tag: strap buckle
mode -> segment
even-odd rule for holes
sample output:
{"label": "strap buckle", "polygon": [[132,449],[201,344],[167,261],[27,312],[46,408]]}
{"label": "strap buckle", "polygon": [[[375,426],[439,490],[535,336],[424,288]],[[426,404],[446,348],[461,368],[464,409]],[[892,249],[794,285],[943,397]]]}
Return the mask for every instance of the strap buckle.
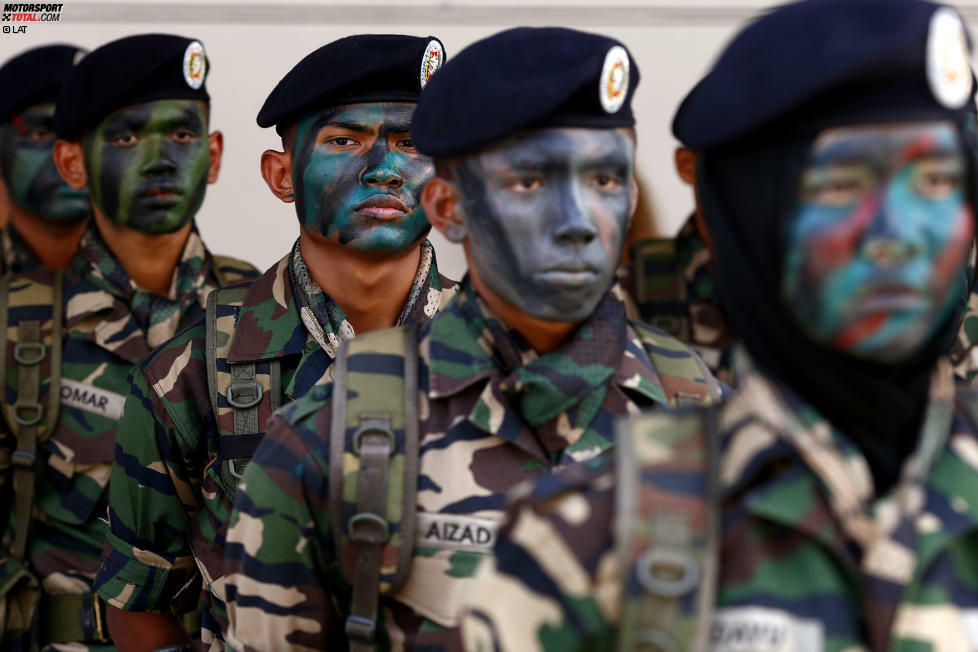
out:
{"label": "strap buckle", "polygon": [[240,472],[237,471],[234,461],[234,459],[230,458],[226,460],[228,465],[228,471],[235,479],[242,480],[244,471],[247,467],[247,461],[244,466]]}
{"label": "strap buckle", "polygon": [[41,362],[46,356],[46,348],[43,343],[35,342],[18,342],[14,347],[13,357],[18,363],[28,366],[35,365]]}
{"label": "strap buckle", "polygon": [[345,631],[350,642],[370,646],[375,645],[376,625],[376,620],[350,614],[345,621]]}
{"label": "strap buckle", "polygon": [[381,544],[389,540],[390,534],[389,524],[387,520],[375,514],[367,512],[360,512],[351,517],[347,524],[347,533],[350,540],[356,543],[373,544]]}
{"label": "strap buckle", "polygon": [[[686,551],[659,547],[661,548],[651,548],[644,552],[637,562],[636,572],[639,583],[652,594],[668,598],[680,597],[690,592],[697,587],[700,577],[699,562]],[[675,578],[663,577],[663,575],[675,574],[679,571]]]}
{"label": "strap buckle", "polygon": [[13,405],[13,418],[20,426],[32,426],[37,424],[43,419],[43,407],[39,402],[29,403],[22,403],[18,402]]}
{"label": "strap buckle", "polygon": [[[256,381],[245,382],[239,381],[234,381],[228,388],[226,395],[228,403],[233,407],[239,409],[247,409],[253,407],[259,403],[263,396],[263,390],[261,385]],[[254,398],[245,398],[239,402],[234,396],[243,397],[250,396]]]}
{"label": "strap buckle", "polygon": [[355,454],[359,456],[361,449],[362,437],[368,434],[379,434],[385,436],[388,440],[389,455],[393,456],[396,450],[396,437],[390,426],[390,415],[386,414],[361,414],[361,424],[353,436],[353,450]]}
{"label": "strap buckle", "polygon": [[28,469],[33,469],[36,465],[36,454],[16,449],[11,455],[11,463],[16,466]]}

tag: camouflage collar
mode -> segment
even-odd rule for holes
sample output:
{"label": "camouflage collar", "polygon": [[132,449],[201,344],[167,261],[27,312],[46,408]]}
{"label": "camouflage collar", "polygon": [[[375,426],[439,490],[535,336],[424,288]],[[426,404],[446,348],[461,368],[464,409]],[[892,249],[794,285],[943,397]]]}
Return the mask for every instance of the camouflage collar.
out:
{"label": "camouflage collar", "polygon": [[2,271],[17,273],[32,270],[40,267],[40,262],[35,253],[12,225],[0,230],[0,247],[2,247]]}
{"label": "camouflage collar", "polygon": [[293,291],[290,268],[291,252],[250,284],[243,300],[235,329],[235,336],[228,354],[228,362],[232,364],[254,362],[301,354],[311,336],[303,325]]}

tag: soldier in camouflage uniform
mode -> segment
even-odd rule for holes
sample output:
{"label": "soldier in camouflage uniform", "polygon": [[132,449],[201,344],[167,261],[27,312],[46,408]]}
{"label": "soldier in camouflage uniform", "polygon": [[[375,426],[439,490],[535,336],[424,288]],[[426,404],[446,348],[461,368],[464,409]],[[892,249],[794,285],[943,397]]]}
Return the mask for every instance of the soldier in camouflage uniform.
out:
{"label": "soldier in camouflage uniform", "polygon": [[[163,346],[135,372],[120,431],[110,493],[110,531],[97,584],[100,595],[109,602],[112,633],[119,642],[137,637],[141,645],[160,646],[186,640],[175,616],[195,607],[203,591],[202,637],[214,650],[223,650],[226,624],[223,567],[226,530],[238,477],[251,452],[241,450],[241,442],[255,447],[276,404],[301,397],[330,375],[338,344],[356,333],[390,325],[426,323],[455,290],[455,283],[439,275],[432,245],[425,237],[431,227],[420,204],[421,187],[435,173],[431,159],[418,153],[410,139],[410,118],[422,86],[440,64],[445,54],[438,39],[395,35],[349,37],[323,46],[300,61],[274,88],[257,118],[262,127],[277,126],[286,150],[265,152],[261,167],[271,190],[284,201],[296,201],[301,236],[287,255],[253,283],[217,293],[214,326],[220,338],[207,354],[207,324],[200,322]],[[229,393],[246,365],[252,364],[263,387],[250,434],[236,431],[245,411],[230,404],[231,395],[212,387],[226,381]],[[208,354],[213,362],[213,377],[209,379]]]}
{"label": "soldier in camouflage uniform", "polygon": [[514,485],[609,448],[614,417],[658,406],[709,402],[719,395],[719,386],[699,359],[670,335],[626,319],[620,286],[612,284],[627,225],[635,206],[633,118],[629,104],[639,76],[623,45],[606,37],[569,30],[520,28],[503,32],[472,45],[445,66],[425,89],[411,125],[418,147],[434,156],[439,174],[425,186],[424,199],[429,218],[446,236],[465,247],[470,272],[455,299],[424,328],[382,331],[355,338],[341,350],[334,379],[276,415],[238,491],[227,539],[228,644],[235,649],[437,649],[451,640],[460,600],[477,562],[490,550],[501,513],[503,494]]}
{"label": "soldier in camouflage uniform", "polygon": [[[34,623],[27,622],[28,614],[7,608],[3,649],[40,644],[43,649],[113,649],[105,619],[105,608],[92,587],[106,533],[107,490],[116,436],[132,366],[177,331],[202,318],[206,295],[223,283],[255,277],[254,269],[243,263],[209,254],[192,223],[208,183],[216,180],[220,162],[221,136],[207,131],[208,96],[203,85],[205,70],[192,77],[184,62],[188,54],[204,63],[201,43],[177,36],[145,35],[115,41],[90,53],[72,71],[57,102],[54,156],[59,172],[73,188],[88,188],[95,214],[67,273],[38,271],[13,276],[3,287],[5,397],[0,448],[4,513],[13,515],[0,586],[9,590],[11,580],[25,581],[22,558],[40,582],[42,594]],[[7,607],[25,602],[11,591]]]}
{"label": "soldier in camouflage uniform", "polygon": [[467,650],[548,650],[651,649],[735,651],[945,651],[978,649],[974,620],[978,594],[978,395],[954,374],[945,352],[957,326],[956,312],[968,289],[962,281],[975,231],[976,151],[965,108],[974,91],[965,29],[956,11],[920,0],[809,0],[773,10],[739,34],[681,106],[674,123],[677,136],[703,152],[699,190],[716,249],[721,293],[744,310],[729,315],[742,346],[735,355],[736,394],[719,410],[644,416],[624,427],[614,455],[522,491],[509,507],[492,562],[480,571],[461,630]]}
{"label": "soldier in camouflage uniform", "polygon": [[0,272],[19,272],[41,267],[60,269],[68,267],[92,210],[87,192],[69,187],[57,172],[51,153],[55,138],[53,126],[55,102],[64,80],[84,51],[71,45],[52,45],[29,50],[6,62],[0,69],[0,87],[5,89],[0,105],[0,179],[2,183],[3,210],[9,214],[10,223],[0,231]]}

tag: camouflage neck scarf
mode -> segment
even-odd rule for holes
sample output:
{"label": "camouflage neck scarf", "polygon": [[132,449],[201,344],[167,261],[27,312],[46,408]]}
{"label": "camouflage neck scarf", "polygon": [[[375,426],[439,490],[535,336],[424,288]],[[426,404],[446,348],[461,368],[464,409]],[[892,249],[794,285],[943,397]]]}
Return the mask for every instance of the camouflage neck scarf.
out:
{"label": "camouflage neck scarf", "polygon": [[[291,253],[290,266],[294,295],[299,306],[300,315],[306,327],[330,358],[335,358],[341,342],[354,337],[354,330],[340,306],[314,282],[301,254],[299,241],[297,240]],[[440,281],[434,258],[434,248],[427,239],[421,243],[421,256],[420,263],[407,300],[395,324],[422,323],[430,319],[433,314],[427,314],[425,309],[430,302],[428,295],[430,289],[440,290]]]}
{"label": "camouflage neck scarf", "polygon": [[541,356],[537,354],[520,334],[503,323],[481,299],[469,283],[464,283],[458,301],[460,310],[470,331],[501,373],[491,380],[493,391],[516,409],[526,424],[535,429],[538,437],[548,453],[555,457],[575,438],[575,433],[587,429],[603,401],[611,379],[621,363],[627,337],[627,322],[623,303],[609,290],[586,321],[556,350]]}
{"label": "camouflage neck scarf", "polygon": [[195,227],[191,232],[174,274],[169,293],[165,297],[137,287],[101,237],[94,224],[87,229],[80,242],[78,254],[74,260],[72,271],[78,277],[128,304],[134,320],[146,334],[147,343],[154,349],[176,334],[183,314],[193,305],[203,305],[203,300],[206,295],[209,268],[206,249]]}
{"label": "camouflage neck scarf", "polygon": [[2,242],[3,270],[18,273],[39,267],[40,263],[33,251],[19,233],[13,227],[8,225],[0,234]]}

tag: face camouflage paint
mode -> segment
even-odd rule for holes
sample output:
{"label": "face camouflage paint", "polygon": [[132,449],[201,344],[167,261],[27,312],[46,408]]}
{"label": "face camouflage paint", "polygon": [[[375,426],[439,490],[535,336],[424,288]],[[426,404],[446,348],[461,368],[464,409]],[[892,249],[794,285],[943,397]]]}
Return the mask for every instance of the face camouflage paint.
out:
{"label": "face camouflage paint", "polygon": [[45,220],[67,223],[84,219],[92,215],[87,190],[74,190],[64,182],[58,173],[53,161],[52,150],[55,139],[53,128],[54,105],[49,103],[28,107],[12,117],[0,127],[0,163],[3,179],[11,199],[20,208]]}
{"label": "face camouflage paint", "polygon": [[929,339],[963,297],[965,260],[974,234],[973,213],[964,181],[968,172],[963,147],[953,126],[939,121],[894,125],[829,129],[822,132],[812,147],[810,161],[801,178],[800,203],[788,230],[782,294],[803,330],[813,339],[856,356],[886,362],[904,360]]}
{"label": "face camouflage paint", "polygon": [[522,311],[545,321],[581,322],[592,312],[611,283],[620,257],[631,209],[630,188],[633,173],[634,143],[624,131],[617,129],[551,128],[527,131],[477,155],[467,157],[454,166],[454,177],[464,196],[464,220],[472,261],[484,283]]}
{"label": "face camouflage paint", "polygon": [[303,226],[336,242],[364,251],[402,251],[421,239],[431,229],[420,203],[421,189],[434,173],[432,161],[414,148],[409,131],[414,104],[402,102],[344,104],[307,116],[299,122],[292,171],[299,219]]}
{"label": "face camouflage paint", "polygon": [[84,137],[85,165],[93,200],[104,215],[115,222],[141,232],[152,234],[172,233],[187,224],[194,216],[202,203],[206,188],[210,161],[205,104],[195,100],[157,100],[114,111]]}

